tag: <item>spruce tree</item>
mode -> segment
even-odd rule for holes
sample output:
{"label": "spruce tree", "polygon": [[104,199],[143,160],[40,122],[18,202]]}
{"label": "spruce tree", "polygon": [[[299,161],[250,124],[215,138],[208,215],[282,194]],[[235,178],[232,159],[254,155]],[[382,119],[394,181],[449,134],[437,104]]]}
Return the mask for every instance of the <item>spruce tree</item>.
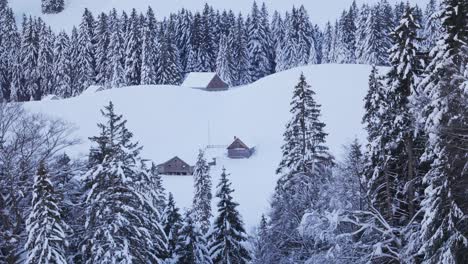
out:
{"label": "spruce tree", "polygon": [[237,19],[236,24],[230,32],[228,36],[228,41],[231,41],[230,46],[232,47],[233,53],[237,56],[232,56],[234,67],[233,85],[237,86],[246,84],[249,80],[248,75],[248,62],[247,39],[247,35],[243,18],[240,14]]}
{"label": "spruce tree", "polygon": [[244,244],[247,239],[247,237],[241,216],[237,209],[238,204],[233,201],[232,193],[234,192],[225,169],[223,168],[220,181],[216,195],[219,200],[217,205],[218,209],[218,215],[215,220],[212,231],[209,235],[210,247],[210,253],[214,264],[223,264],[234,263],[243,264],[249,263],[251,258],[249,250],[245,246]]}
{"label": "spruce tree", "polygon": [[179,51],[180,57],[181,68],[184,75],[188,73],[188,59],[191,49],[192,49],[191,44],[191,36],[192,32],[191,30],[191,26],[193,22],[193,16],[191,12],[183,8],[179,13],[176,27],[176,31],[175,35],[176,39],[176,45]]}
{"label": "spruce tree", "polygon": [[174,42],[173,27],[174,25],[172,20],[168,22],[169,27],[165,29],[162,27],[160,28],[159,39],[160,39],[158,49],[158,57],[156,61],[156,79],[158,84],[164,84],[179,85],[182,81],[182,71],[180,65],[180,60],[178,51],[176,46]]}
{"label": "spruce tree", "polygon": [[20,36],[17,27],[14,14],[12,9],[6,7],[6,2],[3,2],[4,7],[0,7],[0,101],[9,101],[13,99],[12,93],[14,72],[14,66],[18,59],[20,43]]}
{"label": "spruce tree", "polygon": [[194,186],[195,190],[194,195],[192,208],[194,220],[199,224],[201,232],[204,234],[209,230],[211,224],[210,220],[212,215],[211,209],[212,191],[212,183],[210,173],[210,168],[208,165],[204,156],[204,152],[200,149],[198,156],[197,161],[195,165],[193,177],[194,177]]}
{"label": "spruce tree", "polygon": [[147,20],[143,28],[143,37],[142,56],[141,83],[144,85],[152,84],[156,84],[156,78],[157,80],[156,71],[156,59],[158,50],[157,48],[158,44],[157,31],[157,22],[153,10],[149,6],[146,15]]}
{"label": "spruce tree", "polygon": [[122,34],[123,26],[117,15],[115,8],[111,13],[110,20],[111,18],[111,34],[108,53],[110,57],[109,62],[110,74],[107,86],[115,88],[120,88],[125,84],[124,67],[124,42]]}
{"label": "spruce tree", "polygon": [[432,59],[426,70],[427,75],[419,85],[419,90],[429,101],[423,109],[423,122],[426,131],[429,135],[425,156],[432,161],[431,169],[424,177],[424,183],[428,186],[425,190],[425,197],[422,203],[424,216],[420,238],[422,245],[419,252],[423,258],[422,263],[464,263],[468,258],[468,231],[466,203],[466,187],[467,181],[466,172],[468,156],[466,149],[467,144],[466,133],[468,112],[466,107],[468,100],[467,88],[468,80],[466,67],[468,63],[468,31],[466,26],[468,22],[468,2],[461,0],[444,0],[442,4],[441,22],[443,29],[443,34],[437,45],[432,51]]}
{"label": "spruce tree", "polygon": [[96,28],[96,83],[103,86],[107,83],[110,77],[109,54],[110,48],[109,50],[110,36],[109,18],[106,14],[102,13],[97,17]]}
{"label": "spruce tree", "polygon": [[264,19],[261,12],[258,7],[257,2],[254,2],[250,16],[247,24],[247,28],[248,42],[247,46],[249,61],[249,69],[248,67],[249,77],[251,82],[255,81],[271,73],[272,71],[271,66],[271,62],[269,58],[268,48],[269,46],[269,38]]}
{"label": "spruce tree", "polygon": [[102,112],[105,122],[98,125],[101,131],[100,135],[89,139],[97,145],[91,148],[89,159],[89,170],[84,174],[85,192],[85,199],[84,203],[86,219],[85,230],[82,242],[82,257],[84,263],[131,263],[135,261],[146,263],[158,263],[167,257],[167,238],[161,225],[159,213],[149,200],[150,194],[145,186],[150,186],[147,170],[142,166],[140,155],[141,147],[132,141],[133,134],[126,127],[126,122],[121,115],[115,113],[113,104],[111,102]]}
{"label": "spruce tree", "polygon": [[166,235],[168,239],[168,248],[169,254],[173,259],[176,255],[176,247],[179,239],[179,235],[182,224],[182,220],[183,220],[178,208],[175,203],[172,193],[169,193],[162,218],[163,222],[163,227]]}
{"label": "spruce tree", "polygon": [[40,75],[39,88],[33,95],[35,100],[40,100],[44,95],[51,94],[55,93],[55,88],[56,84],[53,82],[54,80],[52,73],[53,71],[53,59],[54,55],[53,51],[54,41],[55,36],[53,34],[52,30],[44,25],[39,34],[39,39],[38,62],[38,70]]}
{"label": "spruce tree", "polygon": [[77,84],[79,85],[77,93],[78,94],[89,87],[91,85],[95,84],[96,76],[96,52],[95,21],[93,16],[91,12],[86,8],[83,14],[82,20],[79,26],[78,43],[79,50],[76,58],[79,69],[76,74],[77,78]]}
{"label": "spruce tree", "polygon": [[199,228],[190,211],[187,211],[184,217],[183,223],[179,233],[176,250],[175,250],[177,258],[175,262],[177,264],[209,264],[213,263],[210,257],[209,252],[207,248],[207,243],[204,236]]}
{"label": "spruce tree", "polygon": [[67,98],[72,96],[72,69],[70,49],[70,40],[68,36],[65,32],[60,32],[57,37],[54,46],[53,69],[52,75],[54,79],[54,93],[59,96],[63,98]]}
{"label": "spruce tree", "polygon": [[[386,197],[386,199],[393,199],[392,208],[398,208],[397,212],[387,221],[399,219],[400,223],[405,223],[411,219],[418,209],[419,203],[415,196],[421,177],[417,173],[423,170],[419,165],[419,158],[422,153],[416,150],[418,143],[424,140],[424,138],[415,138],[416,123],[411,112],[410,97],[414,95],[421,68],[417,55],[418,50],[416,34],[418,27],[411,10],[408,6],[399,25],[392,34],[395,43],[390,52],[390,59],[392,66],[385,78],[386,92],[385,96],[388,107],[383,109],[382,114],[384,122],[379,134],[378,140],[384,140],[373,145],[382,144],[382,155],[386,157],[385,164],[382,168],[381,177],[395,177],[395,189],[394,198]],[[372,186],[373,190],[380,189],[381,183],[377,183],[377,186]],[[387,204],[386,213],[390,209]],[[368,184],[373,185],[372,181]]]}
{"label": "spruce tree", "polygon": [[27,253],[26,263],[52,263],[63,264],[67,263],[67,258],[65,249],[67,245],[66,234],[68,227],[62,217],[60,206],[55,193],[54,188],[47,170],[43,162],[41,162],[34,180],[32,205],[32,209],[26,224],[26,230],[28,237],[25,246]]}
{"label": "spruce tree", "polygon": [[[314,98],[315,93],[307,82],[305,76],[301,74],[299,82],[295,87],[291,104],[292,119],[288,122],[284,135],[285,143],[282,147],[283,157],[277,170],[281,176],[277,183],[276,189],[271,203],[270,222],[271,228],[268,233],[267,251],[278,252],[272,261],[280,263],[282,261],[303,261],[309,257],[308,247],[300,243],[301,239],[298,229],[302,216],[307,212],[322,212],[325,202],[321,200],[322,194],[325,190],[324,186],[328,184],[330,180],[333,160],[325,144],[326,133],[324,131],[325,124],[320,121],[320,106],[316,102]],[[298,215],[298,218],[291,218],[290,215]]]}
{"label": "spruce tree", "polygon": [[141,30],[140,26],[141,26],[139,18],[137,12],[134,8],[129,19],[129,26],[128,31],[126,35],[125,58],[125,66],[124,70],[125,80],[126,85],[139,85],[141,82],[141,70],[142,62],[141,58],[142,46]]}
{"label": "spruce tree", "polygon": [[217,59],[217,70],[218,76],[229,85],[233,86],[235,75],[235,66],[231,54],[232,48],[231,44],[235,41],[231,38],[234,38],[233,34],[230,34],[228,37],[224,36],[221,37]]}

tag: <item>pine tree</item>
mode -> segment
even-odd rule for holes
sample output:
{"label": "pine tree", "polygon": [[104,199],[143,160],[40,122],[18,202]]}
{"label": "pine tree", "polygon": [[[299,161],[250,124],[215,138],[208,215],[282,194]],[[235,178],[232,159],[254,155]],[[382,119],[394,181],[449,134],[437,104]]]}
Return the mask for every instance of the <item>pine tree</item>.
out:
{"label": "pine tree", "polygon": [[210,252],[213,263],[218,264],[239,263],[237,264],[249,263],[251,258],[250,253],[243,243],[248,239],[245,231],[243,222],[237,208],[238,204],[233,201],[232,193],[234,192],[225,169],[223,169],[216,196],[219,200],[217,205],[218,209],[218,215],[214,223],[213,229],[209,236],[210,244]]}
{"label": "pine tree", "polygon": [[68,36],[65,32],[60,32],[57,37],[54,45],[53,70],[52,75],[54,79],[55,90],[54,93],[62,98],[66,98],[71,97],[73,93],[72,88],[72,78],[71,74],[72,69],[70,49],[70,40]]}
{"label": "pine tree", "polygon": [[212,215],[211,208],[212,192],[211,190],[212,186],[211,177],[209,173],[210,168],[209,167],[204,156],[204,152],[200,149],[198,156],[197,161],[195,165],[194,172],[194,187],[195,189],[192,208],[194,220],[199,224],[201,232],[204,234],[209,230],[210,226],[210,219]]}
{"label": "pine tree", "polygon": [[[299,82],[295,87],[291,106],[292,118],[286,127],[286,132],[284,133],[285,143],[282,148],[283,156],[277,171],[282,176],[279,180],[271,203],[270,222],[271,228],[268,233],[267,243],[267,250],[271,252],[278,252],[272,261],[280,263],[282,261],[304,261],[309,257],[308,246],[301,244],[301,238],[298,229],[302,216],[307,212],[320,212],[324,206],[321,198],[324,186],[328,184],[331,176],[331,167],[334,161],[325,145],[325,138],[327,134],[323,131],[325,124],[320,121],[320,106],[314,100],[314,92],[306,81],[305,76],[301,74]],[[299,215],[299,218],[291,218],[290,215]]]}
{"label": "pine tree", "polygon": [[217,72],[219,77],[229,85],[232,86],[234,82],[235,74],[235,66],[231,54],[232,48],[231,44],[235,41],[231,38],[234,38],[233,34],[229,34],[229,37],[223,36],[221,37],[217,59]]}
{"label": "pine tree", "polygon": [[41,0],[42,2],[42,13],[47,14],[54,14],[62,12],[64,9],[65,4],[64,0]]}
{"label": "pine tree", "polygon": [[467,91],[468,77],[466,68],[468,64],[468,31],[466,26],[468,22],[468,2],[461,0],[444,0],[442,4],[441,22],[443,29],[443,35],[437,45],[432,52],[432,60],[426,70],[427,75],[419,85],[419,91],[430,100],[423,110],[423,123],[430,139],[426,147],[425,158],[433,161],[430,171],[424,176],[424,183],[428,185],[425,191],[425,197],[422,203],[424,214],[420,239],[422,246],[419,252],[423,259],[422,263],[462,263],[468,261],[468,239],[466,195],[466,187],[467,181],[466,172],[468,156],[465,147],[468,143],[466,139],[466,128],[468,114],[466,104],[468,97]]}
{"label": "pine tree", "polygon": [[58,202],[53,185],[43,162],[39,166],[38,171],[34,179],[32,209],[26,224],[26,229],[28,237],[25,247],[27,254],[26,263],[45,263],[43,264],[52,263],[63,264],[68,262],[65,254],[65,247],[67,246],[66,233],[68,226],[63,220]]}
{"label": "pine tree", "polygon": [[147,20],[144,26],[143,31],[143,39],[142,56],[142,60],[141,81],[143,85],[156,84],[156,78],[157,80],[156,71],[156,59],[158,50],[157,48],[158,44],[157,31],[157,22],[153,10],[149,6],[146,14]]}
{"label": "pine tree", "polygon": [[180,62],[179,55],[177,48],[174,42],[173,29],[174,24],[172,20],[171,20],[167,29],[161,27],[159,36],[160,42],[159,41],[158,51],[159,55],[156,62],[156,68],[157,84],[166,84],[179,85],[182,81],[182,71],[180,66]]}
{"label": "pine tree", "polygon": [[97,17],[96,28],[96,79],[96,83],[103,86],[108,82],[110,78],[109,54],[110,48],[109,50],[110,37],[109,18],[106,14],[102,13]]}
{"label": "pine tree", "polygon": [[43,95],[52,94],[56,92],[54,90],[55,84],[53,81],[54,79],[52,75],[53,69],[53,59],[54,55],[53,51],[54,41],[54,36],[52,30],[43,25],[38,33],[39,35],[38,63],[38,70],[40,77],[38,90],[33,93],[34,100],[40,100]]}
{"label": "pine tree", "polygon": [[231,30],[228,37],[228,41],[231,41],[230,46],[232,47],[233,53],[237,56],[232,56],[234,67],[233,85],[236,86],[247,84],[249,80],[248,75],[248,62],[247,39],[247,35],[244,23],[243,16],[239,15],[233,30]]}
{"label": "pine tree", "polygon": [[39,74],[37,66],[38,56],[38,46],[39,44],[36,38],[36,31],[34,22],[32,18],[27,19],[24,16],[22,38],[20,56],[19,63],[21,63],[16,66],[19,67],[18,72],[19,75],[17,79],[16,98],[19,101],[29,101],[32,96],[34,91],[38,91],[40,86],[39,83]]}
{"label": "pine tree", "polygon": [[178,15],[178,19],[176,27],[176,31],[175,35],[176,39],[176,45],[179,51],[180,57],[181,68],[184,75],[188,73],[187,66],[188,68],[188,59],[191,49],[192,49],[191,44],[191,37],[192,33],[191,30],[191,26],[193,22],[193,16],[191,12],[183,8]]}
{"label": "pine tree", "polygon": [[12,92],[14,80],[14,71],[15,63],[17,62],[20,49],[20,36],[17,28],[14,14],[12,9],[6,7],[6,2],[0,1],[0,9],[0,101],[9,101],[16,97]]}
{"label": "pine tree", "polygon": [[75,27],[73,27],[70,37],[70,43],[68,52],[70,55],[70,70],[71,96],[74,96],[80,93],[81,91],[82,84],[79,82],[81,78],[81,66],[79,63],[79,57],[80,52],[79,37],[78,29]]}
{"label": "pine tree", "polygon": [[429,51],[435,46],[437,41],[440,37],[441,31],[440,19],[437,17],[439,9],[437,0],[429,0],[424,14],[423,23],[423,43],[422,47],[425,51]]}
{"label": "pine tree", "polygon": [[166,235],[168,239],[168,247],[169,255],[174,258],[176,254],[176,247],[178,242],[180,230],[182,226],[182,217],[179,212],[179,208],[177,208],[173,197],[172,193],[169,193],[162,218],[163,222],[163,227]]}
{"label": "pine tree", "polygon": [[315,169],[320,170],[316,163],[321,162],[327,163],[330,162],[330,157],[328,152],[328,148],[324,145],[327,134],[323,131],[325,124],[319,121],[320,113],[320,105],[318,105],[313,97],[315,93],[307,82],[305,76],[301,74],[299,83],[295,86],[294,93],[291,105],[292,105],[291,112],[293,116],[291,120],[286,127],[286,132],[284,133],[285,143],[282,148],[283,158],[276,173],[293,174],[301,172],[306,173],[312,173]]}
{"label": "pine tree", "polygon": [[322,51],[322,63],[330,63],[331,61],[332,42],[333,38],[333,28],[330,22],[329,21],[326,25],[323,38]]}
{"label": "pine tree", "polygon": [[183,224],[180,230],[179,237],[177,245],[176,250],[177,259],[175,263],[180,264],[209,264],[213,263],[210,257],[209,252],[207,248],[207,243],[204,237],[192,215],[191,211],[187,211],[184,218]]}
{"label": "pine tree", "polygon": [[136,10],[134,8],[129,19],[129,26],[128,31],[125,38],[127,42],[126,41],[125,54],[125,66],[124,70],[125,80],[126,85],[139,85],[141,82],[141,68],[142,62],[141,57],[142,47],[140,25],[141,27],[139,17]]}
{"label": "pine tree", "polygon": [[187,62],[187,72],[207,72],[211,71],[211,56],[209,53],[209,46],[208,48],[210,38],[206,36],[206,32],[203,32],[204,28],[206,30],[207,27],[203,26],[203,20],[201,15],[197,12],[194,16],[192,23],[190,45],[191,49],[188,55]]}
{"label": "pine tree", "polygon": [[77,65],[80,67],[76,75],[77,77],[77,84],[79,85],[77,93],[78,94],[91,85],[95,84],[96,76],[96,70],[97,64],[96,60],[95,25],[95,21],[93,16],[91,12],[86,8],[83,14],[82,20],[79,26],[78,43],[79,50],[77,56]]}
{"label": "pine tree", "polygon": [[268,49],[269,45],[269,38],[264,19],[261,12],[258,7],[256,2],[254,2],[251,13],[249,19],[247,23],[247,28],[248,42],[247,46],[249,61],[249,69],[248,67],[249,77],[251,82],[255,81],[271,73],[272,72],[271,65],[272,67],[269,57]]}
{"label": "pine tree", "polygon": [[[396,180],[395,185],[396,191],[392,208],[399,208],[396,217],[400,218],[400,221],[405,223],[412,218],[418,209],[419,201],[414,197],[417,192],[416,187],[420,182],[420,175],[417,174],[421,169],[418,162],[420,154],[416,149],[417,142],[424,139],[414,137],[416,126],[414,118],[411,112],[410,97],[414,94],[421,67],[416,56],[418,51],[416,31],[419,27],[416,23],[412,14],[412,10],[408,6],[399,25],[392,34],[395,43],[390,52],[391,69],[386,77],[386,102],[389,106],[383,110],[383,117],[385,120],[385,124],[380,133],[389,137],[383,143],[383,154],[387,159],[385,162],[383,174],[391,174]],[[397,219],[392,217],[388,221]]]}
{"label": "pine tree", "polygon": [[140,155],[141,147],[131,141],[133,134],[125,128],[126,122],[121,115],[117,115],[114,111],[114,107],[112,102],[101,112],[107,121],[98,125],[101,131],[100,136],[89,138],[97,145],[91,149],[89,159],[89,170],[84,176],[86,198],[84,202],[86,217],[85,232],[82,243],[82,257],[84,263],[131,263],[135,261],[158,263],[167,257],[167,239],[163,229],[160,224],[160,217],[156,208],[150,203],[148,189],[144,187],[149,185],[149,178],[146,170],[142,165]]}
{"label": "pine tree", "polygon": [[110,76],[109,82],[107,86],[115,88],[120,88],[125,84],[124,67],[124,41],[122,36],[123,26],[117,15],[115,8],[111,14],[111,25],[110,27],[112,32],[109,45],[109,60]]}

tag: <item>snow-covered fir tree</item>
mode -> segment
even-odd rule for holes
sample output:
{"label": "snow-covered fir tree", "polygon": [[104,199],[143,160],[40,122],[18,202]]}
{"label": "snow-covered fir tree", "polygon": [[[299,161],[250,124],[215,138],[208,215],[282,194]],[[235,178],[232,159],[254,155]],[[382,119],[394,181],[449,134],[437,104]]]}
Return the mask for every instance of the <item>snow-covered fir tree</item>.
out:
{"label": "snow-covered fir tree", "polygon": [[41,3],[42,13],[47,14],[54,14],[59,13],[63,11],[65,6],[65,1],[63,0],[41,0]]}
{"label": "snow-covered fir tree", "polygon": [[186,72],[207,72],[211,71],[211,54],[209,53],[211,40],[210,35],[206,33],[207,27],[203,24],[208,22],[202,18],[201,14],[198,12],[196,12],[192,21],[190,45],[191,49],[188,55],[187,60]]}
{"label": "snow-covered fir tree", "polygon": [[182,225],[182,217],[179,212],[179,208],[176,205],[172,193],[169,193],[162,217],[163,225],[164,230],[168,240],[168,252],[173,260],[176,256],[176,246],[178,242],[179,237],[179,233]]}
{"label": "snow-covered fir tree", "polygon": [[209,230],[211,223],[210,219],[212,215],[211,205],[212,195],[212,182],[210,174],[210,168],[204,156],[204,152],[200,149],[195,166],[193,175],[194,179],[194,195],[192,208],[194,221],[195,220],[199,225],[202,233],[205,234]]}
{"label": "snow-covered fir tree", "polygon": [[156,59],[158,54],[157,22],[153,10],[149,6],[146,15],[146,22],[143,28],[143,38],[142,55],[141,84],[145,85],[152,84],[156,84],[157,79],[156,72]]}
{"label": "snow-covered fir tree", "polygon": [[244,20],[241,14],[237,18],[236,24],[229,33],[228,38],[231,42],[229,45],[233,50],[232,54],[236,54],[236,56],[232,56],[234,66],[233,83],[234,86],[243,85],[248,83],[248,62],[247,39],[247,33],[245,27]]}
{"label": "snow-covered fir tree", "polygon": [[65,249],[67,245],[66,233],[68,228],[67,224],[63,220],[59,203],[52,183],[48,172],[43,162],[41,162],[34,180],[33,192],[32,209],[26,224],[27,240],[25,246],[27,254],[26,263],[31,264],[35,264],[39,263],[44,264],[54,263],[59,264],[63,264],[67,263],[67,258]]}
{"label": "snow-covered fir tree", "polygon": [[12,98],[12,87],[13,89],[15,63],[17,63],[20,44],[20,36],[17,27],[14,14],[12,9],[7,8],[6,1],[0,7],[0,79],[0,101],[10,101]]}
{"label": "snow-covered fir tree", "polygon": [[53,93],[63,98],[67,98],[72,96],[72,84],[71,69],[70,44],[70,40],[68,36],[65,32],[60,32],[57,36],[53,47],[54,51],[53,61],[52,76],[54,85],[54,89]]}
{"label": "snow-covered fir tree", "polygon": [[422,49],[427,52],[431,50],[435,46],[437,41],[440,37],[441,31],[441,27],[440,20],[438,16],[439,10],[439,4],[437,0],[429,0],[424,13],[423,22],[423,30],[422,39],[423,37],[422,45]]}
{"label": "snow-covered fir tree", "polygon": [[77,78],[78,89],[77,94],[81,93],[82,91],[95,83],[96,75],[96,48],[95,39],[96,41],[95,32],[95,20],[91,12],[86,8],[83,14],[82,20],[79,26],[78,43],[77,65],[79,69],[76,74]]}
{"label": "snow-covered fir tree", "polygon": [[178,15],[177,24],[175,29],[176,31],[175,36],[176,40],[176,45],[179,51],[181,67],[182,71],[184,75],[187,73],[187,69],[188,59],[191,48],[191,28],[193,17],[192,13],[186,9],[182,9]]}
{"label": "snow-covered fir tree", "polygon": [[221,37],[219,46],[219,50],[216,63],[217,65],[216,69],[219,77],[229,85],[233,85],[235,76],[235,67],[232,54],[232,48],[231,44],[235,41],[232,38],[234,37],[231,33],[228,37],[224,36]]}
{"label": "snow-covered fir tree", "polygon": [[230,263],[247,264],[251,258],[249,251],[244,243],[247,241],[247,237],[242,218],[237,209],[238,204],[233,199],[232,194],[234,191],[232,188],[225,169],[223,168],[220,181],[217,187],[217,191],[216,196],[219,200],[217,206],[218,214],[213,225],[212,231],[209,235],[210,253],[214,264],[226,264]]}
{"label": "snow-covered fir tree", "polygon": [[[320,121],[320,107],[313,98],[315,93],[307,82],[305,76],[301,74],[299,81],[294,90],[291,106],[292,119],[288,122],[284,135],[285,143],[282,148],[283,156],[277,172],[281,177],[278,181],[271,205],[269,233],[267,231],[267,251],[278,252],[271,256],[273,262],[287,261],[285,262],[303,261],[309,257],[311,249],[299,234],[298,229],[302,216],[307,212],[320,211],[324,205],[320,195],[325,185],[329,183],[333,161],[325,144],[326,133],[324,131],[325,124]],[[300,216],[293,218],[289,215],[295,215]]]}
{"label": "snow-covered fir tree", "polygon": [[139,85],[141,82],[141,73],[142,59],[141,61],[142,44],[141,31],[140,29],[141,23],[137,12],[134,8],[129,18],[129,24],[128,31],[125,37],[126,41],[125,52],[125,58],[124,69],[125,81],[126,85]]}
{"label": "snow-covered fir tree", "polygon": [[185,214],[182,225],[180,229],[177,243],[175,251],[176,255],[176,259],[175,263],[180,264],[209,264],[213,263],[210,256],[208,249],[208,245],[204,235],[201,231],[199,226],[194,219],[191,211],[187,211]]}
{"label": "snow-covered fir tree", "polygon": [[468,235],[466,193],[466,185],[467,181],[466,172],[468,156],[465,148],[468,144],[466,133],[468,111],[466,106],[468,101],[468,43],[468,2],[461,0],[443,0],[442,5],[441,22],[443,29],[441,38],[432,52],[431,62],[426,69],[427,74],[419,86],[419,90],[429,101],[423,109],[423,118],[422,122],[425,126],[425,131],[430,135],[426,148],[425,158],[432,161],[431,169],[424,177],[424,182],[427,186],[422,204],[424,215],[420,236],[421,247],[418,252],[422,259],[422,263],[462,263],[468,261]]}
{"label": "snow-covered fir tree", "polygon": [[109,52],[110,34],[111,34],[109,26],[109,17],[104,13],[102,13],[97,17],[96,26],[96,84],[103,85],[107,84],[111,74],[110,69],[109,57],[110,59]]}
{"label": "snow-covered fir tree", "polygon": [[117,15],[117,12],[114,8],[111,13],[110,20],[110,24],[111,34],[108,53],[110,57],[109,62],[110,74],[107,87],[108,86],[115,88],[119,88],[125,84],[124,71],[124,63],[125,59],[124,50],[124,42],[122,34],[123,30],[123,26]]}
{"label": "snow-covered fir tree", "polygon": [[101,131],[100,135],[89,139],[96,144],[91,148],[89,158],[89,170],[83,176],[85,184],[85,199],[84,203],[86,219],[81,251],[83,263],[123,263],[144,262],[159,263],[167,257],[167,238],[161,225],[158,210],[147,200],[148,194],[142,187],[149,185],[147,172],[142,165],[140,155],[141,147],[136,143],[132,142],[132,133],[126,129],[126,122],[121,115],[115,113],[113,104],[111,102],[102,112],[105,122],[98,125]]}
{"label": "snow-covered fir tree", "polygon": [[54,86],[52,73],[53,69],[53,46],[55,37],[51,29],[47,27],[39,21],[42,24],[38,33],[39,37],[38,56],[38,64],[37,66],[40,77],[37,89],[33,91],[32,95],[35,100],[40,100],[44,94],[45,95],[53,93]]}
{"label": "snow-covered fir tree", "polygon": [[247,24],[248,39],[247,46],[249,62],[249,66],[248,70],[251,83],[271,73],[272,71],[271,66],[272,68],[271,62],[269,56],[268,48],[270,44],[269,39],[270,39],[262,13],[258,6],[256,2],[254,2],[251,13],[248,20]]}
{"label": "snow-covered fir tree", "polygon": [[158,51],[158,57],[156,61],[156,78],[157,84],[166,84],[179,85],[182,81],[182,72],[178,50],[176,45],[174,41],[174,22],[171,18],[171,20],[167,22],[167,28],[161,27],[159,35],[159,45],[157,49]]}

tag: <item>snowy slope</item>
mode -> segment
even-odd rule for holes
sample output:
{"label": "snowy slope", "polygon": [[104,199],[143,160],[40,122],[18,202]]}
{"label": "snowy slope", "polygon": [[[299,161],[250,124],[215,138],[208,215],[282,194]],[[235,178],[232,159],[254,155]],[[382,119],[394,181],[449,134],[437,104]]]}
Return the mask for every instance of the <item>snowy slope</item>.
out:
{"label": "snowy slope", "polygon": [[[199,149],[209,144],[216,145],[229,145],[235,135],[257,149],[256,154],[249,160],[231,160],[226,158],[224,148],[208,150],[209,157],[218,157],[218,163],[212,174],[216,185],[223,165],[230,172],[236,192],[234,194],[247,225],[251,227],[257,223],[261,214],[265,212],[276,181],[275,170],[281,157],[282,134],[286,123],[289,119],[289,104],[293,89],[301,72],[305,74],[309,82],[317,93],[316,100],[322,104],[323,119],[327,124],[326,130],[329,134],[328,143],[333,153],[339,156],[342,144],[349,142],[356,136],[363,139],[364,135],[360,121],[363,114],[363,99],[365,95],[370,67],[362,65],[313,65],[275,74],[250,85],[223,92],[209,92],[177,86],[140,86],[109,90],[58,101],[27,102],[26,107],[34,111],[60,117],[75,124],[77,128],[76,135],[84,141],[69,152],[74,155],[86,155],[90,145],[87,138],[98,133],[96,124],[101,118],[99,110],[110,101],[114,102],[117,112],[122,113],[128,121],[128,127],[144,147],[143,156],[161,163],[177,155],[193,165]],[[164,177],[164,183],[168,190],[173,192],[180,207],[190,207],[192,195],[192,177]]]}
{"label": "snowy slope", "polygon": [[[60,30],[62,29],[69,30],[74,26],[79,24],[84,8],[87,8],[94,12],[106,12],[114,8],[118,10],[131,10],[131,8],[136,8],[140,11],[145,11],[148,6],[152,6],[157,16],[162,17],[167,16],[169,13],[177,11],[183,7],[193,11],[202,9],[205,2],[211,5],[217,9],[231,9],[236,12],[242,12],[245,14],[250,11],[252,4],[255,0],[174,0],[170,1],[164,0],[66,0],[66,7],[65,11],[57,15],[41,15],[40,0],[9,0],[10,4],[19,18],[25,13],[29,15],[40,16],[55,29]],[[330,1],[314,0],[264,0],[272,14],[273,10],[284,11],[289,11],[294,6],[304,5],[308,9],[312,22],[323,26],[327,21],[332,21],[338,18],[344,8],[349,8],[353,0],[334,0]],[[425,6],[428,0],[410,0],[409,2]],[[380,0],[357,0],[357,4],[378,2]],[[397,0],[389,0],[390,4]],[[256,1],[260,3],[264,1]]]}

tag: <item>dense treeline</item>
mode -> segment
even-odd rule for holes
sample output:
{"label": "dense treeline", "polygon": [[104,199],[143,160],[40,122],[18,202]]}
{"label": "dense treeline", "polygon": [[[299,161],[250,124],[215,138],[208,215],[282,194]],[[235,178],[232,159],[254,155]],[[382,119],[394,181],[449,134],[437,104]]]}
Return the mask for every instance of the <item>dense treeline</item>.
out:
{"label": "dense treeline", "polygon": [[[7,6],[7,0],[0,0],[0,84],[2,100],[9,101],[39,100],[46,95],[53,94],[63,97],[76,96],[91,85],[100,85],[108,88],[144,84],[180,84],[188,72],[198,72],[217,71],[226,82],[233,86],[249,83],[272,73],[301,65],[324,63],[358,63],[382,65],[389,65],[388,50],[391,46],[389,34],[397,24],[405,7],[404,2],[392,6],[385,0],[372,5],[365,4],[359,7],[354,3],[333,23],[329,23],[323,28],[313,24],[303,6],[282,14],[274,12],[270,18],[266,5],[259,6],[254,2],[251,12],[247,15],[235,14],[231,11],[220,11],[206,5],[201,12],[192,12],[184,9],[161,20],[157,20],[155,13],[150,7],[144,15],[134,10],[129,14],[125,12],[119,13],[115,10],[95,15],[88,10],[84,11],[81,23],[70,32],[55,32],[39,18],[24,16],[19,30],[12,10]],[[427,52],[434,44],[439,33],[433,19],[438,4],[431,0],[424,12],[419,7],[415,7],[414,17],[421,26],[419,43],[424,47],[420,52]],[[43,6],[56,6],[55,1],[45,1]]]}
{"label": "dense treeline", "polygon": [[393,43],[389,51],[390,70],[382,76],[374,65],[369,80],[369,90],[365,100],[364,124],[368,133],[368,142],[365,152],[359,142],[355,141],[347,147],[345,159],[333,168],[333,160],[328,153],[325,140],[324,123],[320,122],[320,106],[314,101],[314,93],[303,75],[295,88],[291,109],[292,117],[284,134],[283,158],[277,171],[280,176],[271,205],[269,217],[262,219],[254,243],[254,263],[390,263],[459,264],[468,262],[468,173],[468,89],[468,2],[464,0],[443,0],[437,21],[441,35],[431,52],[427,66],[421,61],[420,30],[417,9],[405,5],[400,22],[389,35]]}

